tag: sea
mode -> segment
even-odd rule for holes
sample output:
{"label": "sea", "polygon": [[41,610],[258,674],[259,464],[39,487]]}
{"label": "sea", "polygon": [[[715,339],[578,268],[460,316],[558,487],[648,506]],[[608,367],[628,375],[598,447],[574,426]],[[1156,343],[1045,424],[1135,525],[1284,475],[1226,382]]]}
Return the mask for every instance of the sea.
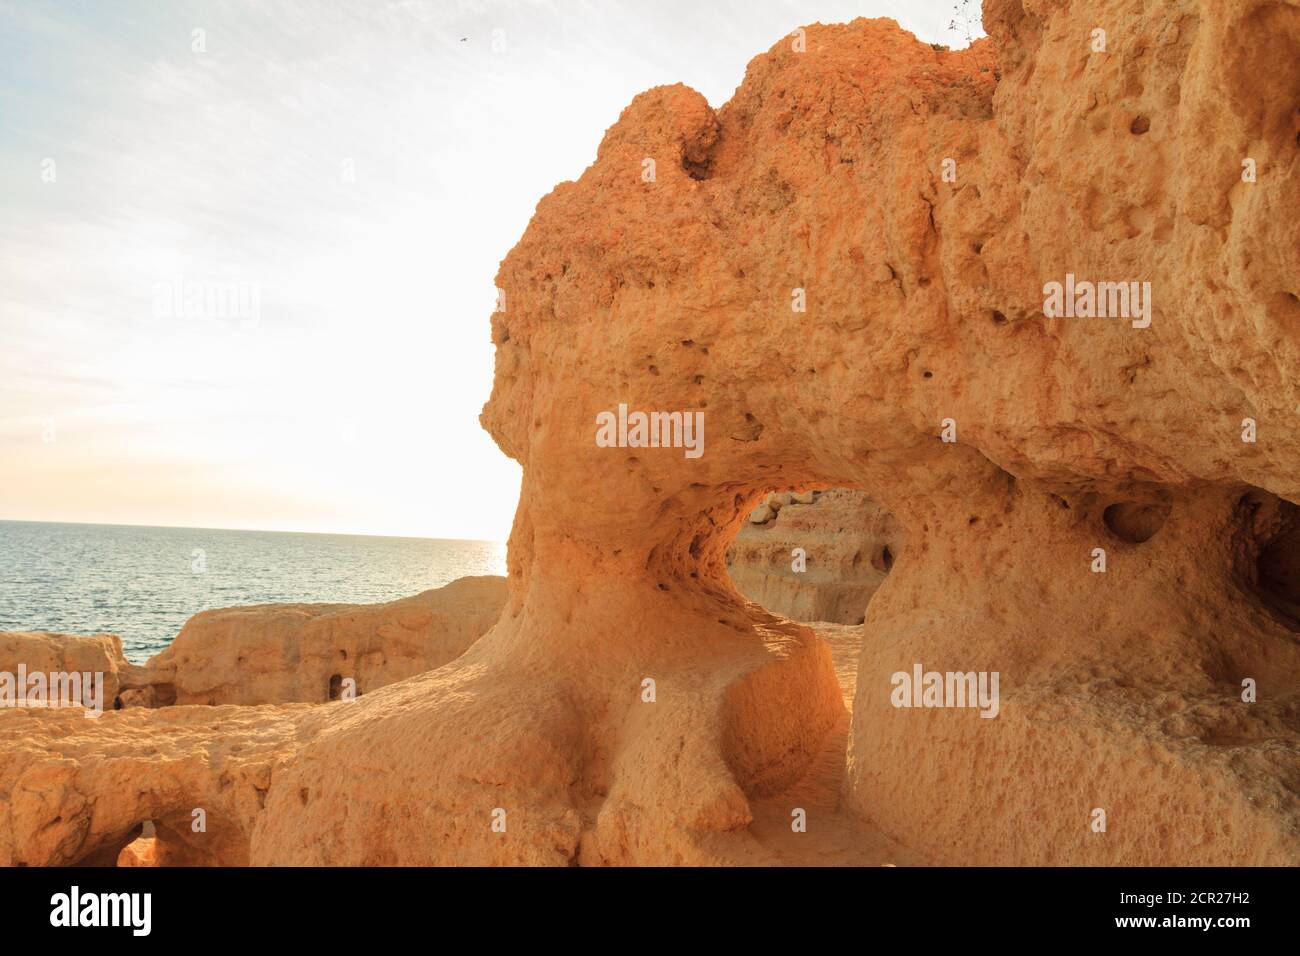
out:
{"label": "sea", "polygon": [[47,631],[83,635],[109,633],[121,636],[127,660],[140,664],[167,646],[189,617],[205,609],[278,602],[375,603],[406,597],[468,575],[505,574],[506,547],[503,542],[184,528],[0,521],[0,630]]}

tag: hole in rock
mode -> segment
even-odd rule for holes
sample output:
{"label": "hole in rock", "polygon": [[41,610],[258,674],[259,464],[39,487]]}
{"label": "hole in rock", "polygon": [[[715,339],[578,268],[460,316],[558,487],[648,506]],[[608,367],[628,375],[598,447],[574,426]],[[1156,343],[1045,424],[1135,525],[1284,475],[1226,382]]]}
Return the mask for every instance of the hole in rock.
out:
{"label": "hole in rock", "polygon": [[1138,544],[1148,541],[1162,528],[1170,513],[1170,505],[1161,503],[1116,502],[1107,507],[1103,514],[1103,520],[1107,528],[1118,538],[1129,543]]}
{"label": "hole in rock", "polygon": [[1294,631],[1300,631],[1300,507],[1266,492],[1254,491],[1243,498],[1239,506],[1244,521],[1247,543],[1243,578],[1252,583],[1255,595],[1278,622]]}
{"label": "hole in rock", "polygon": [[1264,312],[1269,322],[1274,323],[1288,330],[1294,329],[1300,322],[1300,299],[1292,292],[1283,290],[1266,297],[1263,301]]}
{"label": "hole in rock", "polygon": [[1295,506],[1286,501],[1287,526],[1261,550],[1258,565],[1260,577],[1260,586],[1281,601],[1295,607],[1300,606],[1300,517]]}
{"label": "hole in rock", "polygon": [[701,161],[692,160],[690,157],[684,156],[682,162],[683,168],[692,179],[701,181],[709,179],[712,174],[713,168],[713,163],[711,158],[707,158]]}
{"label": "hole in rock", "polygon": [[892,567],[903,546],[903,529],[891,513],[865,493],[847,488],[822,491],[775,492],[767,496],[749,514],[727,553],[727,569],[735,586],[746,598],[781,616],[802,622],[862,623],[868,602]]}
{"label": "hole in rock", "polygon": [[156,866],[156,829],[153,820],[143,821],[137,835],[114,854],[113,865],[119,867],[135,867]]}
{"label": "hole in rock", "polygon": [[328,701],[334,701],[340,699],[342,688],[342,675],[338,674],[334,674],[329,678],[328,693]]}
{"label": "hole in rock", "polygon": [[1144,115],[1139,115],[1133,119],[1130,125],[1130,132],[1136,135],[1141,135],[1149,131],[1150,127],[1150,119]]}

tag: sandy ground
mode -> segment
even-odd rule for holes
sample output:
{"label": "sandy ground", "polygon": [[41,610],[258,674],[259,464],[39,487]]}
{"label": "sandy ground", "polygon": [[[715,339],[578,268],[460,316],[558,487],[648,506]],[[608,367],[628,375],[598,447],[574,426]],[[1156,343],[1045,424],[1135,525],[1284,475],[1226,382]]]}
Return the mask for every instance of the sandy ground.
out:
{"label": "sandy ground", "polygon": [[[831,646],[836,672],[848,711],[827,739],[821,753],[805,776],[781,795],[750,802],[755,819],[749,828],[756,839],[788,866],[860,866],[907,865],[921,862],[869,822],[851,818],[840,809],[840,790],[846,763],[847,743],[862,631],[862,627],[817,622],[813,625]],[[792,812],[796,807],[806,810],[807,832],[792,831]]]}

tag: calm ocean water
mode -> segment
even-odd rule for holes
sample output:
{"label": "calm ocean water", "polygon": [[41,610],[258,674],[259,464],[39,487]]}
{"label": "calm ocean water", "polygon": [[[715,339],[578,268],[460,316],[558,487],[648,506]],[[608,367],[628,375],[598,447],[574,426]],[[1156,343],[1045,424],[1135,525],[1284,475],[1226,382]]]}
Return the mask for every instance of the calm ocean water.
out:
{"label": "calm ocean water", "polygon": [[467,575],[505,574],[505,543],[433,539],[0,521],[0,630],[39,630],[78,634],[113,633],[122,636],[126,658],[139,664],[169,644],[188,617],[204,609],[272,602],[375,603],[408,596]]}

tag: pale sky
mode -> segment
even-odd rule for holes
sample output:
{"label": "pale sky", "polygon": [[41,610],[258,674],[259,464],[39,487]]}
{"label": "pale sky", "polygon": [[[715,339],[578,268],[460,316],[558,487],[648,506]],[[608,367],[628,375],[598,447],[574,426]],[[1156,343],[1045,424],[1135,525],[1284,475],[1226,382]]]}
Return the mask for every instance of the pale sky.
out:
{"label": "pale sky", "polygon": [[964,47],[966,29],[949,30],[956,0],[626,0],[533,2],[281,0],[60,2],[0,0],[0,519],[316,531],[503,540],[513,517],[521,472],[479,427],[477,417],[492,388],[490,324],[496,266],[523,232],[539,198],[589,165],[602,135],[636,93],[655,85],[684,81],[720,107],[740,83],[747,62],[799,25],[890,15],[925,41]]}

